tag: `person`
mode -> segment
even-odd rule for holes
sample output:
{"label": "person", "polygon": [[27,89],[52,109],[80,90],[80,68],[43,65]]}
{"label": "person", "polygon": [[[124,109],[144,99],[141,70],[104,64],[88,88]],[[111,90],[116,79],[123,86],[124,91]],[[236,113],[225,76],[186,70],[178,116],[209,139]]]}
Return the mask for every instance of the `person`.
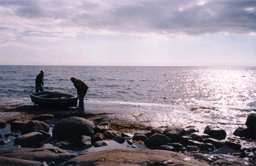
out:
{"label": "person", "polygon": [[40,72],[36,77],[36,82],[35,80],[36,88],[36,92],[43,91],[44,91],[42,86],[44,86],[43,79],[44,75],[44,71],[42,69]]}
{"label": "person", "polygon": [[83,81],[79,79],[77,79],[73,77],[70,78],[71,81],[74,85],[77,90],[77,94],[79,99],[79,104],[78,109],[84,110],[84,98],[86,94],[88,89],[89,89],[89,86]]}

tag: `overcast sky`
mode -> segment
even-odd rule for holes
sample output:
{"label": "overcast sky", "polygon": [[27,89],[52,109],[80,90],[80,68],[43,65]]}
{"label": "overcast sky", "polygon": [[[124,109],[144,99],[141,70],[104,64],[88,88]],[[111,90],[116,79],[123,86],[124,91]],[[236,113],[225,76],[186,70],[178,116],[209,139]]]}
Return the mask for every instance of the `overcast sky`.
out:
{"label": "overcast sky", "polygon": [[140,65],[145,65],[150,66],[154,65],[177,66],[251,66],[256,65],[256,0],[0,0],[0,65]]}

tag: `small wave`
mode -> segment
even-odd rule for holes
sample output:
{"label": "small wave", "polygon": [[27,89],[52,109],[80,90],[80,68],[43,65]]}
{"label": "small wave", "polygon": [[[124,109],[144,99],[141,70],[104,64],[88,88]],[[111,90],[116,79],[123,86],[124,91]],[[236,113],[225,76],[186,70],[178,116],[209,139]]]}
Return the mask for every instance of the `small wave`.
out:
{"label": "small wave", "polygon": [[115,91],[118,93],[127,94],[127,92],[125,91]]}
{"label": "small wave", "polygon": [[105,87],[118,87],[120,85],[105,85]]}

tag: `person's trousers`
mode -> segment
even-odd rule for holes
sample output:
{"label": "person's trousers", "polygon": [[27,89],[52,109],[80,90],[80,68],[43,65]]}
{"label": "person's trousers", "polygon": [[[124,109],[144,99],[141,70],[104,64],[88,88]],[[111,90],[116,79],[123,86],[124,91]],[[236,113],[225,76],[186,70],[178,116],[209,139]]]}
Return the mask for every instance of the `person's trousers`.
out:
{"label": "person's trousers", "polygon": [[79,95],[79,106],[77,107],[84,108],[84,99],[85,95]]}

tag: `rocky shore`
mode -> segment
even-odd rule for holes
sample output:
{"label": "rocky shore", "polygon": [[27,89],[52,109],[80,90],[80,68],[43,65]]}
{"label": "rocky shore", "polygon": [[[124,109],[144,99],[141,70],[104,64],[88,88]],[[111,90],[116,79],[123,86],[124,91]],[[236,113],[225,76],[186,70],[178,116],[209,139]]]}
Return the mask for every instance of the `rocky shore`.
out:
{"label": "rocky shore", "polygon": [[0,165],[87,165],[192,165],[255,165],[256,145],[255,147],[256,131],[256,114],[249,114],[245,124],[247,128],[238,128],[234,131],[232,136],[227,137],[226,131],[218,126],[205,126],[204,131],[200,131],[192,126],[184,128],[178,127],[173,124],[167,127],[156,128],[132,122],[109,118],[108,113],[98,114],[87,113],[83,111],[77,111],[74,109],[43,108],[27,105],[29,106],[7,107],[0,107],[1,115],[13,115],[0,117]]}

